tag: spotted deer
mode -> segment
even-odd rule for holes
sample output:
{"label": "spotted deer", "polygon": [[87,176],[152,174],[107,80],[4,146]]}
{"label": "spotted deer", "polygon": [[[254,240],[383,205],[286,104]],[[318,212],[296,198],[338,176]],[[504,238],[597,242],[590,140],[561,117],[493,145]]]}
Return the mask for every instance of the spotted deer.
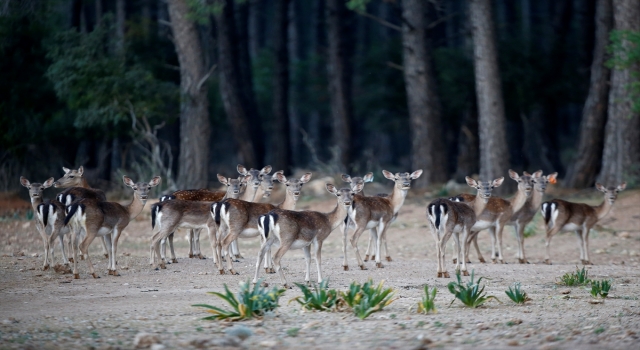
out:
{"label": "spotted deer", "polygon": [[604,193],[604,200],[600,205],[596,206],[580,203],[575,203],[557,199],[542,203],[541,210],[545,221],[546,231],[546,245],[545,263],[550,265],[550,243],[553,236],[560,231],[574,231],[579,239],[580,257],[581,263],[585,265],[590,265],[588,240],[591,228],[600,220],[608,214],[617,198],[618,193],[626,188],[626,181],[616,187],[609,187],[607,188],[596,182],[596,189]]}
{"label": "spotted deer", "polygon": [[[248,170],[242,165],[238,163],[237,168],[238,173],[242,176],[250,176],[245,187],[243,183],[239,193],[229,194],[228,191],[212,191],[205,189],[179,190],[166,197],[160,199],[176,199],[192,201],[217,202],[227,198],[237,198],[241,195],[244,200],[251,201],[258,200],[262,197],[257,195],[258,187],[263,184],[268,187],[270,182],[272,187],[271,176],[267,175],[271,172],[272,167],[268,165],[260,170],[252,168]],[[201,252],[199,240],[200,236],[200,230],[190,230],[188,237],[190,243],[189,258],[205,259]],[[173,242],[174,234],[172,233],[168,238],[161,241],[162,260],[165,258],[165,244],[168,239],[172,255],[172,262],[177,262],[174,252]],[[234,256],[241,257],[237,246],[237,241],[232,244]],[[272,191],[266,189],[262,194],[268,197]],[[247,191],[249,186],[252,187]]]}
{"label": "spotted deer", "polygon": [[[438,260],[438,264],[437,277],[449,278],[450,276],[445,267],[445,249],[447,241],[453,235],[455,243],[457,260],[454,262],[456,271],[462,271],[463,275],[469,276],[466,265],[466,259],[461,260],[466,254],[468,247],[465,243],[470,235],[471,230],[476,223],[478,217],[485,209],[490,199],[493,189],[500,186],[503,182],[504,178],[495,179],[492,181],[477,181],[467,176],[465,179],[468,185],[477,190],[477,195],[467,203],[462,203],[442,198],[432,201],[427,207],[427,216],[430,226],[430,230],[436,243],[436,253]],[[460,238],[462,238],[462,248],[460,244]]]}
{"label": "spotted deer", "polygon": [[258,222],[258,229],[264,241],[257,259],[253,284],[257,283],[261,263],[264,259],[266,253],[272,245],[278,243],[279,247],[273,259],[275,270],[279,275],[281,281],[287,289],[287,282],[281,267],[281,259],[286,252],[291,249],[303,249],[306,263],[306,271],[305,280],[308,284],[310,280],[310,259],[312,246],[317,267],[318,277],[318,283],[322,282],[321,263],[321,251],[323,242],[335,228],[343,224],[348,210],[352,205],[355,194],[361,190],[361,186],[353,190],[349,188],[337,189],[334,185],[327,183],[325,188],[337,198],[336,206],[330,213],[322,213],[315,211],[295,211],[280,209],[274,209],[267,214],[259,217]]}
{"label": "spotted deer", "polygon": [[[239,238],[250,238],[258,236],[262,237],[258,231],[258,218],[268,213],[272,210],[277,209],[294,210],[301,191],[302,186],[310,180],[312,175],[311,173],[306,173],[299,179],[294,178],[288,179],[282,174],[281,170],[274,174],[277,180],[285,185],[286,189],[285,198],[280,204],[275,205],[268,203],[262,203],[250,202],[237,199],[228,199],[221,202],[212,204],[211,213],[219,226],[220,238],[219,244],[221,251],[229,251],[228,257],[230,255],[230,243]],[[271,256],[270,252],[268,251],[264,261],[265,272],[269,273],[273,269],[269,264]],[[232,259],[227,259],[227,268],[231,274],[237,274],[233,268]],[[219,272],[224,275],[224,268]],[[219,210],[215,210],[218,205],[220,206]]]}
{"label": "spotted deer", "polygon": [[[104,237],[109,252],[108,275],[120,276],[116,268],[116,261],[118,241],[124,229],[128,226],[129,222],[137,217],[143,209],[148,198],[149,193],[152,188],[160,184],[161,180],[160,176],[156,176],[148,182],[140,182],[136,183],[126,176],[122,176],[125,185],[133,189],[133,199],[127,206],[114,202],[99,201],[94,199],[85,199],[75,202],[71,206],[67,207],[66,224],[72,220],[85,231],[86,235],[80,244],[79,249],[87,261],[91,275],[95,278],[99,278],[95,271],[92,263],[88,254],[88,247],[97,236]],[[79,278],[77,263],[78,249],[74,249],[73,273],[75,280]]]}
{"label": "spotted deer", "polygon": [[[203,201],[191,201],[174,199],[154,204],[151,208],[151,215],[153,235],[151,240],[150,251],[150,264],[156,268],[166,269],[166,263],[162,257],[160,250],[160,241],[166,238],[177,229],[206,229],[210,240],[213,253],[214,262],[220,267],[221,265],[220,258],[217,254],[217,240],[215,223],[210,213],[211,202]],[[239,179],[226,178],[219,174],[217,176],[219,181],[227,186],[227,194],[238,196],[242,187],[246,185],[250,178],[249,176],[245,176]],[[160,260],[160,265],[155,264],[158,257]]]}
{"label": "spotted deer", "polygon": [[[371,231],[376,245],[374,249],[377,268],[382,268],[381,257],[381,244],[386,238],[386,231],[389,225],[395,217],[402,206],[406,197],[407,193],[410,188],[411,181],[420,177],[422,170],[417,170],[412,173],[398,173],[394,174],[383,169],[382,173],[388,179],[394,181],[394,186],[393,191],[388,197],[374,196],[358,196],[353,205],[349,207],[348,214],[349,218],[354,224],[356,228],[350,239],[351,244],[355,252],[359,267],[364,270],[365,266],[358,249],[357,244],[359,237],[365,229],[376,229]],[[343,264],[343,269],[348,271],[348,265],[346,255],[346,249],[343,248],[344,257]],[[387,249],[387,261],[391,261],[390,257]],[[345,236],[347,228],[345,224]]]}

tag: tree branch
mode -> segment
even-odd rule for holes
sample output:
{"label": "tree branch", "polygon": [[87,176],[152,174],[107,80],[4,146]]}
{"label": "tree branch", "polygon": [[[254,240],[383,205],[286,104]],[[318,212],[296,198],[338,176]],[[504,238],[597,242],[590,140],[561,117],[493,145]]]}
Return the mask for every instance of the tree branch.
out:
{"label": "tree branch", "polygon": [[204,83],[206,82],[214,70],[215,70],[217,66],[218,65],[214,64],[205,75],[198,83],[196,91],[199,91]]}
{"label": "tree branch", "polygon": [[379,17],[370,14],[366,12],[358,11],[354,11],[357,13],[363,16],[371,19],[385,26],[395,30],[398,31],[402,31],[402,28]]}
{"label": "tree branch", "polygon": [[404,71],[404,69],[403,65],[398,64],[388,61],[386,63],[389,67],[397,69],[401,71]]}

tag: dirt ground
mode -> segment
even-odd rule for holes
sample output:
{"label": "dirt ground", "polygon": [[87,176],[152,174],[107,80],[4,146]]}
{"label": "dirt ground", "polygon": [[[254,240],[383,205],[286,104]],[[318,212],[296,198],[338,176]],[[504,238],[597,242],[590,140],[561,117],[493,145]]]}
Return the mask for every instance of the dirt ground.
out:
{"label": "dirt ground", "polygon": [[[296,289],[288,290],[280,300],[281,307],[264,319],[237,323],[201,320],[209,314],[191,304],[202,303],[225,306],[221,301],[205,292],[223,290],[223,283],[237,291],[239,283],[252,277],[259,243],[257,239],[240,241],[240,247],[245,258],[235,264],[240,276],[218,275],[211,260],[188,259],[185,232],[178,233],[177,245],[178,263],[157,272],[148,266],[148,245],[151,234],[149,207],[126,229],[117,251],[121,277],[107,276],[107,259],[102,257],[100,243],[93,243],[90,252],[101,278],[93,279],[88,273],[86,261],[80,261],[80,280],[52,271],[42,271],[42,245],[33,221],[11,217],[0,220],[0,294],[0,348],[41,349],[74,348],[133,348],[136,335],[146,333],[156,338],[154,348],[213,348],[237,346],[248,348],[294,348],[301,345],[310,349],[444,348],[477,349],[523,348],[528,349],[640,349],[640,273],[638,267],[640,256],[640,190],[622,192],[612,211],[599,227],[591,232],[590,249],[593,266],[587,267],[591,278],[613,280],[613,289],[604,304],[592,304],[588,287],[561,287],[555,282],[564,273],[574,271],[579,261],[577,238],[571,233],[558,234],[552,241],[553,266],[544,265],[544,235],[538,214],[536,231],[525,243],[527,256],[532,264],[515,264],[516,242],[511,226],[506,228],[504,238],[507,264],[479,264],[473,251],[471,257],[476,276],[485,277],[486,292],[500,299],[477,309],[467,309],[457,301],[448,307],[453,298],[445,286],[453,279],[437,279],[434,241],[427,227],[425,208],[430,198],[412,193],[389,232],[389,250],[393,260],[379,269],[370,261],[366,271],[358,270],[352,248],[347,251],[351,270],[342,271],[341,233],[334,231],[323,247],[322,269],[332,288],[346,289],[351,281],[385,280],[385,285],[394,288],[398,299],[383,310],[362,321],[350,313],[302,312],[297,304],[288,301],[301,293]],[[304,260],[301,250],[285,254],[283,265],[290,283],[304,280]],[[438,288],[437,314],[417,314],[415,308],[425,284]],[[520,282],[533,301],[517,307],[503,292],[515,282]],[[327,198],[302,201],[297,208],[327,210],[336,202]],[[587,190],[576,195],[562,194],[564,198],[598,203],[602,198]],[[249,329],[252,335],[238,344],[224,334],[238,331],[238,324]],[[480,233],[480,245],[486,258],[491,254],[489,234]],[[271,285],[280,283],[277,275],[260,275]],[[446,268],[454,275],[449,242]],[[202,238],[203,254],[211,255],[209,240]],[[368,233],[360,239],[361,253],[366,249]],[[60,250],[56,245],[56,259],[60,262]],[[312,263],[312,280],[316,274]]]}

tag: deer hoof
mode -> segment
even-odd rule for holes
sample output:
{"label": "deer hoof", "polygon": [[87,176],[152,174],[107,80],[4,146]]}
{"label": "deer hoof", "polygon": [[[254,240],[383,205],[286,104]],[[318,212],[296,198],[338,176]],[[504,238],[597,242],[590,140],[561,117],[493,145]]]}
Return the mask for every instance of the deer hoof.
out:
{"label": "deer hoof", "polygon": [[582,264],[585,265],[592,265],[592,263],[588,260],[582,260]]}
{"label": "deer hoof", "polygon": [[471,261],[469,260],[467,260],[466,263],[471,263]]}
{"label": "deer hoof", "polygon": [[43,266],[42,270],[44,271],[49,270],[50,266],[48,265],[44,265],[46,266]]}
{"label": "deer hoof", "polygon": [[75,273],[74,274],[74,279],[79,279],[79,274]]}
{"label": "deer hoof", "polygon": [[93,278],[96,279],[100,278],[100,276],[98,276],[95,272],[93,273],[92,274]]}
{"label": "deer hoof", "polygon": [[347,266],[343,266],[344,271],[348,271],[349,269],[349,267]]}
{"label": "deer hoof", "polygon": [[224,275],[225,274],[225,270],[224,269],[220,269],[219,272],[220,275]]}
{"label": "deer hoof", "polygon": [[453,258],[452,262],[454,263],[452,264],[456,264],[457,262],[457,258]]}
{"label": "deer hoof", "polygon": [[80,260],[85,260],[85,259],[84,255],[81,255],[80,258]]}
{"label": "deer hoof", "polygon": [[108,270],[108,275],[113,275],[113,271],[112,270]]}
{"label": "deer hoof", "polygon": [[178,263],[177,259],[175,258],[174,258],[170,261],[173,263]]}
{"label": "deer hoof", "polygon": [[381,264],[383,263],[376,263],[376,267],[379,268],[383,268],[385,267]]}
{"label": "deer hoof", "polygon": [[293,289],[293,288],[292,286],[285,283],[283,286],[284,289]]}
{"label": "deer hoof", "polygon": [[164,263],[160,265],[161,270],[162,269],[166,269],[166,265]]}
{"label": "deer hoof", "polygon": [[103,254],[104,256],[104,258],[108,258],[109,256],[109,254],[105,254],[107,253]]}
{"label": "deer hoof", "polygon": [[545,258],[544,263],[548,265],[552,265],[551,261],[549,260],[551,259],[546,259]]}
{"label": "deer hoof", "polygon": [[469,272],[465,270],[464,272],[463,270],[463,276],[469,276]]}
{"label": "deer hoof", "polygon": [[235,258],[240,259],[244,259],[244,258],[241,254],[237,254],[236,253]]}
{"label": "deer hoof", "polygon": [[386,259],[389,263],[390,262],[392,261],[392,258],[389,256],[387,256]]}
{"label": "deer hoof", "polygon": [[[264,281],[259,285],[264,288],[265,288],[269,286],[270,285],[266,282]],[[254,284],[255,286],[255,283]]]}
{"label": "deer hoof", "polygon": [[239,275],[239,273],[232,269],[229,271],[231,275]]}
{"label": "deer hoof", "polygon": [[189,254],[189,258],[195,258],[196,256],[192,254]]}
{"label": "deer hoof", "polygon": [[371,260],[375,260],[376,256],[374,255],[372,255],[371,258]]}
{"label": "deer hoof", "polygon": [[73,263],[74,261],[74,259],[72,258],[70,258],[68,259],[70,263]]}
{"label": "deer hoof", "polygon": [[527,259],[518,259],[520,264],[524,264],[529,263],[525,260]]}
{"label": "deer hoof", "polygon": [[366,263],[369,259],[369,255],[365,255],[364,260]]}
{"label": "deer hoof", "polygon": [[201,254],[198,254],[198,258],[201,259],[206,259],[206,257]]}
{"label": "deer hoof", "polygon": [[486,262],[484,258],[479,258],[479,262],[483,263],[487,263]]}
{"label": "deer hoof", "polygon": [[265,273],[269,274],[270,273],[270,269],[269,268],[265,268]]}
{"label": "deer hoof", "polygon": [[359,266],[361,270],[366,270],[368,269],[364,266],[366,265],[361,265]]}
{"label": "deer hoof", "polygon": [[115,276],[121,276],[115,269],[113,272],[112,270],[112,275]]}
{"label": "deer hoof", "polygon": [[446,278],[450,278],[450,274],[447,272],[443,272],[443,277]]}
{"label": "deer hoof", "polygon": [[443,276],[442,277],[442,272],[438,272],[437,274],[437,278],[442,278]]}

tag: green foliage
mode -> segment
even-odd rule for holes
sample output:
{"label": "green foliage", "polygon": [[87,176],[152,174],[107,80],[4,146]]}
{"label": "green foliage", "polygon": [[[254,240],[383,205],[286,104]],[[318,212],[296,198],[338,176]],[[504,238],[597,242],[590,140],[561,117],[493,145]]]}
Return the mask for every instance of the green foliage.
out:
{"label": "green foliage", "polygon": [[425,295],[423,295],[422,300],[418,304],[418,312],[421,313],[427,314],[430,312],[436,313],[437,311],[435,305],[435,299],[437,292],[437,288],[434,287],[430,293],[428,285],[425,285],[424,289]]}
{"label": "green foliage", "polygon": [[366,8],[367,4],[372,0],[349,0],[346,4],[347,8],[354,11],[359,12],[366,12]]}
{"label": "green foliage", "polygon": [[611,288],[611,284],[609,280],[604,280],[598,281],[592,280],[591,283],[591,290],[590,292],[593,297],[596,298],[599,296],[602,298],[606,298],[608,296],[610,288]]}
{"label": "green foliage", "polygon": [[572,273],[566,273],[560,277],[558,284],[569,286],[582,286],[588,284],[590,281],[588,277],[588,272],[585,268],[579,269],[578,270],[576,266],[576,272]]}
{"label": "green foliage", "polygon": [[520,283],[515,283],[514,285],[509,287],[509,289],[505,292],[508,297],[514,302],[517,304],[523,304],[527,301],[531,300],[527,295],[527,293],[522,291],[520,287],[521,287]]}
{"label": "green foliage", "polygon": [[[610,34],[610,44],[607,51],[611,54],[611,58],[606,63],[609,68],[620,69],[629,69],[640,62],[640,31],[620,30],[613,30]],[[635,79],[628,87],[632,101],[634,111],[640,112],[640,73],[636,70],[632,70],[631,74]]]}
{"label": "green foliage", "polygon": [[299,332],[300,328],[291,328],[286,331],[286,332],[288,336],[293,337],[297,337],[297,336]]}
{"label": "green foliage", "polygon": [[536,225],[535,223],[531,223],[525,227],[524,232],[524,238],[528,238],[534,236],[536,233]]}
{"label": "green foliage", "polygon": [[[448,290],[467,307],[477,308],[489,300],[492,299],[499,301],[495,296],[486,296],[486,293],[483,294],[484,286],[480,287],[480,283],[483,278],[482,276],[475,283],[474,278],[474,271],[473,269],[469,280],[465,285],[462,281],[460,271],[456,271],[457,282],[450,282],[448,285]],[[454,299],[451,304],[456,300]]]}
{"label": "green foliage", "polygon": [[328,289],[328,279],[324,279],[319,285],[314,285],[313,290],[303,284],[295,283],[295,285],[299,287],[303,293],[303,296],[292,299],[302,305],[303,308],[310,310],[314,310],[323,311],[330,310],[336,307],[338,300],[338,292],[334,289]]}
{"label": "green foliage", "polygon": [[384,307],[396,300],[393,297],[394,293],[392,288],[383,289],[384,280],[382,281],[375,287],[371,279],[361,285],[355,281],[351,283],[347,292],[341,292],[340,296],[345,303],[350,307],[358,318],[363,319],[375,312],[381,311]]}
{"label": "green foliage", "polygon": [[226,284],[224,283],[225,293],[213,292],[207,292],[222,299],[229,304],[233,309],[227,310],[207,304],[196,304],[192,306],[205,308],[214,315],[204,318],[206,320],[223,320],[225,319],[233,321],[256,318],[262,317],[266,312],[274,310],[278,307],[278,303],[279,297],[286,291],[283,289],[279,289],[275,287],[270,290],[260,286],[260,282],[256,283],[252,289],[249,281],[240,284],[242,285],[237,297],[231,292]]}
{"label": "green foliage", "polygon": [[198,24],[205,25],[209,24],[209,20],[211,15],[218,15],[222,13],[225,5],[223,1],[217,0],[212,1],[192,0],[186,0],[189,7],[189,12],[187,17]]}

